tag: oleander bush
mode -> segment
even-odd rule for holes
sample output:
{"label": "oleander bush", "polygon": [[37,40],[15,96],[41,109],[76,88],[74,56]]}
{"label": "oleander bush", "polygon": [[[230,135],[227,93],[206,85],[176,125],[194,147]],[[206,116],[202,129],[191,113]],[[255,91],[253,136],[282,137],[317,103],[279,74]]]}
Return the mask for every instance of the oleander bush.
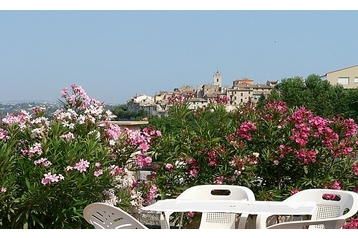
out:
{"label": "oleander bush", "polygon": [[356,159],[357,147],[357,124],[351,119],[342,117],[338,115],[330,119],[317,116],[303,107],[299,108],[288,108],[284,102],[275,100],[269,101],[264,107],[256,108],[249,104],[240,106],[229,112],[225,110],[223,99],[212,102],[204,108],[190,109],[189,100],[181,99],[171,99],[173,103],[167,118],[152,118],[151,125],[161,131],[163,135],[153,145],[153,171],[149,178],[157,187],[161,198],[175,198],[184,190],[192,186],[202,184],[230,184],[246,186],[252,190],[258,200],[274,200],[281,201],[297,191],[312,188],[328,188],[358,191],[358,168]]}
{"label": "oleander bush", "polygon": [[154,131],[150,128],[145,128],[139,132],[121,128],[109,121],[113,118],[111,111],[105,110],[103,103],[90,98],[80,86],[71,85],[72,93],[70,94],[67,88],[63,89],[61,101],[63,105],[62,109],[58,110],[50,117],[45,117],[45,108],[34,108],[32,113],[22,111],[17,114],[9,114],[0,121],[0,228],[85,228],[92,227],[83,218],[82,212],[85,206],[93,202],[106,202],[120,207],[128,211],[138,208],[154,199],[155,186],[148,182],[144,183],[136,180],[134,176],[135,171],[151,164],[150,147],[155,137],[160,136],[160,132]]}

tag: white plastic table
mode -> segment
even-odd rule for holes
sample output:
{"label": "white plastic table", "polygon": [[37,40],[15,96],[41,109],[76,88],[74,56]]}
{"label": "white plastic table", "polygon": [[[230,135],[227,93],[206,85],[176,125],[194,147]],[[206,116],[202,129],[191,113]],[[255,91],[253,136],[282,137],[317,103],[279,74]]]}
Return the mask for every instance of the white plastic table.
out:
{"label": "white plastic table", "polygon": [[317,207],[315,202],[295,202],[261,201],[232,200],[200,200],[168,199],[166,200],[160,200],[153,204],[142,208],[145,211],[152,211],[161,212],[165,217],[165,212],[217,212],[240,213],[246,213],[255,215],[264,213],[280,215],[312,215],[315,211]]}

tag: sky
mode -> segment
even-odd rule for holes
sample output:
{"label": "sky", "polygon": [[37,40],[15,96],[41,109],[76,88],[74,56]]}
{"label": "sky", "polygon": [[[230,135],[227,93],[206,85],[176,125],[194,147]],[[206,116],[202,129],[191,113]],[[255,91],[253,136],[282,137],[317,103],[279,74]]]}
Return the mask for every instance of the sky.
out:
{"label": "sky", "polygon": [[328,72],[358,64],[358,31],[354,30],[358,23],[358,10],[309,9],[308,6],[284,9],[269,7],[265,9],[255,9],[254,5],[246,8],[209,5],[202,8],[190,5],[161,9],[160,5],[138,8],[134,4],[127,7],[91,6],[54,6],[36,5],[19,7],[11,4],[0,8],[0,101],[56,101],[61,98],[61,90],[75,84],[81,86],[90,97],[106,103],[125,104],[128,99],[141,94],[152,96],[162,91],[171,91],[175,88],[188,85],[197,88],[200,84],[213,84],[213,75],[217,70],[222,74],[223,86],[231,87],[234,80],[245,78],[254,79],[254,84],[298,76],[306,78],[310,74],[324,75]]}

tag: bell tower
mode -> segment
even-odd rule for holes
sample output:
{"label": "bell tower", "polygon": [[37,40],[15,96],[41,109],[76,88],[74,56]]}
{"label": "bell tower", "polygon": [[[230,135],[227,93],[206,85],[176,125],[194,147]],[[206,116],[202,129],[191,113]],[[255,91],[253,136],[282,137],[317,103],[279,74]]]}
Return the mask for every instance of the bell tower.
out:
{"label": "bell tower", "polygon": [[221,89],[222,85],[222,75],[218,70],[215,74],[214,72],[213,78],[214,82],[214,85],[218,85]]}

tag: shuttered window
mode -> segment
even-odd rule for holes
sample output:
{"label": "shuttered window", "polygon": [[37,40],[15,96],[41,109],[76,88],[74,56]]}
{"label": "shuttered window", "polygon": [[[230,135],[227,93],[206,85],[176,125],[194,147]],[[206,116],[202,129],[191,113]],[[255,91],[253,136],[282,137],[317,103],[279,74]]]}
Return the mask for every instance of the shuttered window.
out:
{"label": "shuttered window", "polygon": [[338,79],[338,83],[344,85],[350,84],[349,83],[349,77],[339,77]]}

